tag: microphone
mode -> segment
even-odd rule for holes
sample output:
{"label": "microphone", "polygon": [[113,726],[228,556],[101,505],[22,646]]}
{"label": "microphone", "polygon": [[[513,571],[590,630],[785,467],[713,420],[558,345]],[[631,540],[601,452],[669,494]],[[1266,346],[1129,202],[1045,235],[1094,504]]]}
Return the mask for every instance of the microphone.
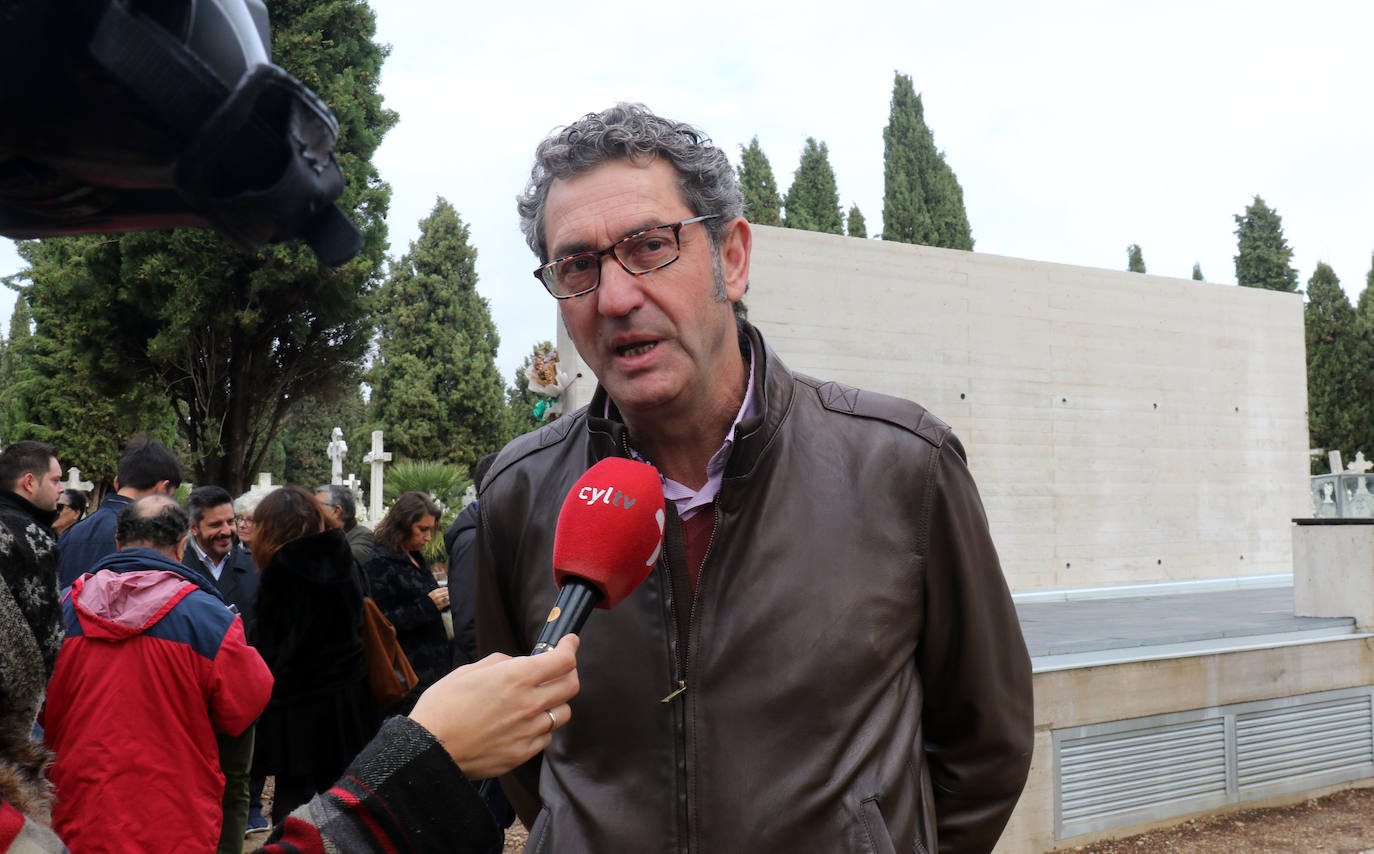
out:
{"label": "microphone", "polygon": [[550,651],[563,636],[580,631],[594,607],[608,609],[620,603],[644,581],[660,555],[664,539],[665,511],[660,475],[653,466],[624,458],[607,458],[592,466],[573,486],[562,504],[555,533],[553,551],[554,578],[561,590],[530,655]]}

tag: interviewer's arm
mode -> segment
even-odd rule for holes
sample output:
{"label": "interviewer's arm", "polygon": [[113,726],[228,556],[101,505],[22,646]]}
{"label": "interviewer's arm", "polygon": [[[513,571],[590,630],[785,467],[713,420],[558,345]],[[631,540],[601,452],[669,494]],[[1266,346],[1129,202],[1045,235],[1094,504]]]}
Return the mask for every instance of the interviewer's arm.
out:
{"label": "interviewer's arm", "polygon": [[293,813],[274,833],[260,854],[323,854],[327,850],[369,854],[391,851],[413,854],[462,854],[488,851],[501,839],[486,804],[468,781],[502,774],[540,751],[549,743],[550,709],[561,727],[571,715],[567,702],[578,690],[575,655],[578,639],[569,635],[553,652],[532,658],[495,655],[452,672],[424,692],[409,718],[392,717],[333,787]]}

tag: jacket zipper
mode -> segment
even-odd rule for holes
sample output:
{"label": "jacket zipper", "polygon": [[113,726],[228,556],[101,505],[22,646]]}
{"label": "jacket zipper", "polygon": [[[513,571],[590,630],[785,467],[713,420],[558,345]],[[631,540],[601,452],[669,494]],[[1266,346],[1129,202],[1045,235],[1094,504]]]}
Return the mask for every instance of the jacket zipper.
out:
{"label": "jacket zipper", "polygon": [[[718,493],[712,504],[714,517],[712,531],[702,557],[696,585],[692,593],[692,599],[689,611],[687,628],[688,636],[683,647],[683,680],[679,691],[685,691],[691,656],[691,645],[699,632],[696,618],[697,606],[706,578],[706,567],[714,547],[714,543],[720,526],[720,497]],[[683,852],[690,852],[692,841],[695,837],[694,808],[690,779],[684,779],[683,784],[686,788],[686,822],[687,834],[682,847]],[[684,703],[683,714],[683,729],[682,746],[685,753],[687,742],[686,708]],[[687,776],[691,777],[691,769],[687,768]],[[685,567],[686,571],[690,574],[690,567]]]}
{"label": "jacket zipper", "polygon": [[[689,647],[696,630],[697,601],[703,584],[706,565],[712,553],[720,524],[720,497],[718,493],[712,504],[714,516],[712,532],[701,562],[701,566],[689,609],[686,638],[678,638],[678,650],[674,663],[676,679],[674,689],[659,702],[668,704],[686,692],[690,651]],[[679,784],[683,786],[683,832],[678,849],[685,854],[691,854],[692,820],[691,788],[688,778],[690,771],[687,767],[687,722],[685,701],[675,711],[679,716],[678,748],[683,758],[684,775]],[[667,577],[665,595],[669,610],[670,631],[676,636],[678,623],[676,601],[673,589],[673,570],[666,542],[661,555]],[[621,445],[625,459],[633,459],[628,444],[628,434],[622,432]],[[688,572],[690,577],[690,567],[683,566],[683,571]],[[681,519],[678,523],[681,532]]]}

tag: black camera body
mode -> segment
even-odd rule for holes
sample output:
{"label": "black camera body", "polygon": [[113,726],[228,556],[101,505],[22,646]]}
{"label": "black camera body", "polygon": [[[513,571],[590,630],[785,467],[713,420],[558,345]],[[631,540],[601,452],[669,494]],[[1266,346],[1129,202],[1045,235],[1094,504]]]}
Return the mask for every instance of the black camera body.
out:
{"label": "black camera body", "polygon": [[343,177],[333,153],[339,131],[333,114],[313,92],[270,61],[267,11],[259,0],[0,0],[0,173],[0,235],[20,238],[212,225],[235,247],[249,252],[268,242],[303,238],[326,265],[343,264],[361,248],[361,234],[335,203],[343,190]]}

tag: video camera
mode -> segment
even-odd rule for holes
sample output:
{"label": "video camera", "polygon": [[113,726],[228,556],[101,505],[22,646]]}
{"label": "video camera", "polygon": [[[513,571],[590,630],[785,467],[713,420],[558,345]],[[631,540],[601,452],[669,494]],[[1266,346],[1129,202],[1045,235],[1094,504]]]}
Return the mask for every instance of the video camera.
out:
{"label": "video camera", "polygon": [[335,203],[345,184],[333,153],[339,130],[334,115],[314,93],[270,60],[268,16],[262,0],[0,0],[0,235],[22,238],[209,225],[215,228],[237,249],[250,252],[267,243],[301,237],[326,265],[341,265],[361,249],[361,233]]}

